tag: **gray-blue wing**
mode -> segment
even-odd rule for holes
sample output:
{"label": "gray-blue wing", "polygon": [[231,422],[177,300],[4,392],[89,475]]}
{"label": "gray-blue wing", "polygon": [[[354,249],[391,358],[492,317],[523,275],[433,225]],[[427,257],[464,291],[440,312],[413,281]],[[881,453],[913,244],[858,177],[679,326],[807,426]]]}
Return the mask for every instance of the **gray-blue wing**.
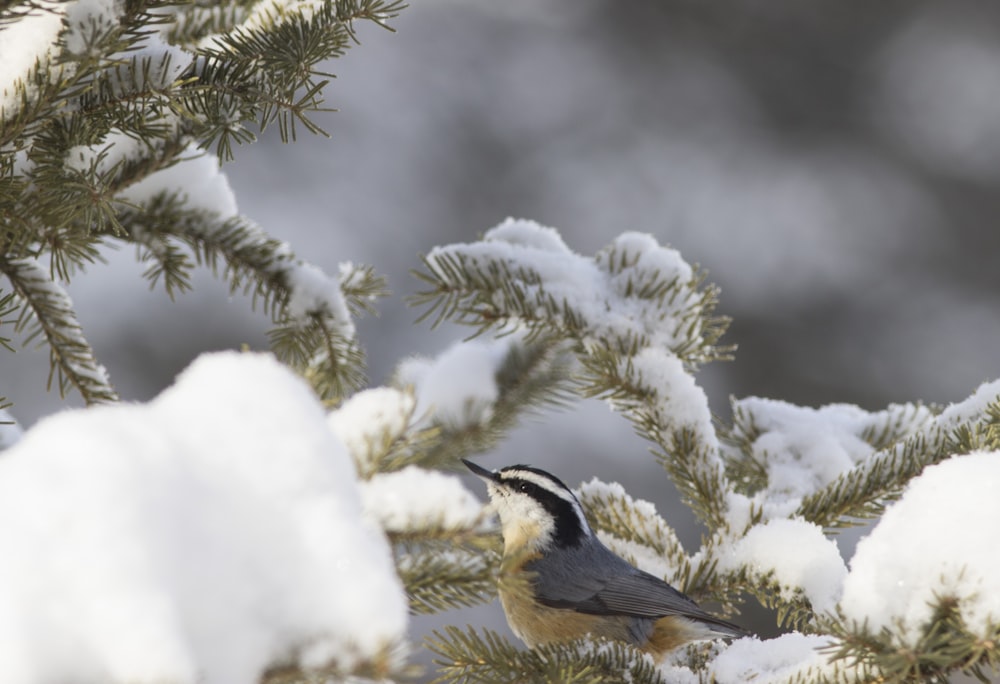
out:
{"label": "gray-blue wing", "polygon": [[588,581],[583,581],[579,578],[567,579],[559,587],[547,582],[536,585],[537,600],[552,607],[570,608],[579,612],[598,614],[616,614],[655,618],[667,615],[701,611],[695,603],[683,594],[664,582],[649,574],[630,568],[629,572],[602,578],[590,576]]}
{"label": "gray-blue wing", "polygon": [[544,605],[598,615],[624,615],[641,618],[655,619],[670,615],[682,616],[703,624],[722,634],[734,636],[741,636],[747,633],[737,626],[703,611],[695,602],[660,579],[624,563],[605,573],[576,573],[572,575],[563,574],[559,582],[536,582],[536,599]]}

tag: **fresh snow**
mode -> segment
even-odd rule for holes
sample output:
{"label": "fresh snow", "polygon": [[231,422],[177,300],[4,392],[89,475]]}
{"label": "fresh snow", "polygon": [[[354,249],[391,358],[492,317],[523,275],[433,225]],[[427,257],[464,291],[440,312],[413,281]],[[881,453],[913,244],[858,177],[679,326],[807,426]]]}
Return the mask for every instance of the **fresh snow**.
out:
{"label": "fresh snow", "polygon": [[647,346],[624,363],[630,363],[643,387],[655,392],[657,396],[656,408],[658,412],[657,423],[662,426],[671,426],[675,429],[689,429],[701,443],[710,448],[713,455],[717,452],[718,443],[706,394],[678,357],[666,349]]}
{"label": "fresh snow", "polygon": [[0,459],[0,680],[22,684],[103,683],[108,681],[189,684],[241,684],[257,681],[266,666],[285,661],[347,668],[403,638],[408,608],[382,532],[364,516],[352,461],[327,426],[324,409],[301,379],[268,355],[221,353],[201,357],[156,399],[145,405],[120,405],[65,412],[42,420]]}
{"label": "fresh snow", "polygon": [[479,501],[461,482],[457,477],[411,465],[399,471],[377,474],[369,480],[361,483],[361,494],[364,512],[388,532],[403,532],[437,528],[452,529],[467,529],[478,525],[482,518],[482,506]]}
{"label": "fresh snow", "polygon": [[[0,44],[0,106],[9,111],[21,105],[15,96],[14,86],[16,82],[29,83],[29,73],[36,63],[53,65],[61,32],[63,45],[69,54],[83,55],[87,50],[87,42],[116,28],[125,4],[120,0],[71,0],[67,2],[56,2],[41,0],[29,15],[3,26]],[[147,34],[127,52],[116,55],[112,59],[136,59],[149,62],[150,68],[146,73],[153,87],[164,87],[173,82],[193,60],[194,55],[179,47],[166,43],[159,32]]]}
{"label": "fresh snow", "polygon": [[[436,247],[428,254],[427,262],[433,269],[448,258],[461,257],[468,269],[489,275],[492,264],[506,265],[518,279],[529,300],[537,302],[538,316],[545,317],[543,307],[548,303],[565,304],[573,313],[557,313],[552,322],[569,325],[571,316],[583,329],[583,337],[617,346],[642,338],[647,346],[673,349],[699,330],[690,331],[676,315],[688,307],[687,297],[694,294],[693,272],[676,250],[658,245],[652,237],[636,233],[626,233],[619,237],[595,259],[576,254],[567,247],[555,230],[527,220],[508,219],[486,233],[482,241]],[[675,298],[644,298],[633,295],[639,286],[654,280],[679,283],[684,294]],[[447,267],[436,271],[439,277],[449,278]]]}
{"label": "fresh snow", "polygon": [[[124,200],[140,205],[146,203],[161,192],[180,193],[186,196],[186,206],[191,209],[199,209],[216,213],[223,220],[237,215],[237,203],[227,178],[220,169],[217,157],[190,146],[181,160],[171,166],[154,173],[123,191],[120,196]],[[137,143],[127,138],[126,146]],[[120,153],[128,154],[127,148]]]}
{"label": "fresh snow", "polygon": [[791,632],[765,641],[751,636],[726,643],[719,641],[699,647],[710,649],[706,671],[700,675],[689,668],[685,663],[689,654],[684,648],[669,654],[659,668],[660,675],[672,684],[702,684],[708,675],[714,684],[783,684],[819,681],[833,681],[842,682],[865,681],[854,668],[842,662],[828,663],[822,649],[832,645],[828,637]]}
{"label": "fresh snow", "polygon": [[503,361],[510,352],[510,345],[518,343],[519,336],[513,335],[497,340],[471,340],[454,344],[432,360],[415,357],[403,361],[397,370],[395,382],[400,385],[413,387],[417,399],[416,416],[454,428],[461,428],[486,422],[492,415],[493,407],[499,396],[496,376]]}
{"label": "fresh snow", "polygon": [[66,49],[71,53],[81,55],[86,54],[87,44],[95,35],[99,36],[106,33],[115,28],[120,15],[124,9],[124,3],[119,0],[77,0],[67,4],[65,11],[68,29],[64,37]]}
{"label": "fresh snow", "polygon": [[403,437],[409,427],[415,406],[413,394],[392,388],[379,387],[361,391],[352,396],[328,416],[328,425],[346,447],[353,458],[359,473],[365,477],[378,471],[378,459],[388,447]]}
{"label": "fresh snow", "polygon": [[288,314],[294,321],[305,322],[309,315],[315,313],[329,313],[340,328],[339,332],[348,337],[354,337],[354,327],[340,284],[340,277],[328,275],[316,266],[306,263],[300,263],[286,271],[286,280],[291,292],[287,307]]}
{"label": "fresh snow", "polygon": [[749,396],[734,402],[733,410],[736,421],[735,439],[748,441],[755,461],[762,464],[767,474],[767,486],[752,499],[763,511],[765,518],[783,518],[793,513],[805,497],[826,485],[872,456],[877,451],[867,439],[887,427],[901,431],[903,437],[928,429],[933,424],[933,414],[927,407],[912,405],[892,405],[883,411],[869,412],[853,405],[831,404],[816,408],[797,406],[786,402]]}
{"label": "fresh snow", "polygon": [[708,669],[717,684],[784,684],[797,678],[801,681],[820,681],[823,675],[839,682],[834,676],[844,673],[844,666],[828,664],[825,655],[819,650],[831,644],[829,638],[817,635],[807,635],[794,632],[763,641],[755,638],[744,638],[731,643],[711,662]]}
{"label": "fresh snow", "polygon": [[15,83],[19,81],[23,83],[27,82],[29,73],[37,61],[44,63],[49,60],[49,53],[63,27],[63,19],[66,3],[52,0],[39,0],[37,9],[21,19],[4,25],[0,33],[0,100],[0,106],[8,116],[13,109],[20,106],[20,100],[15,95]]}
{"label": "fresh snow", "polygon": [[822,528],[810,522],[791,519],[775,519],[752,527],[746,535],[734,543],[727,551],[718,553],[720,571],[736,571],[745,566],[756,578],[768,577],[778,583],[785,599],[790,599],[800,591],[818,614],[834,611],[847,570],[835,542],[825,536]]}
{"label": "fresh snow", "polygon": [[945,408],[937,418],[937,423],[942,429],[949,430],[954,429],[962,423],[980,419],[985,415],[988,404],[995,402],[1000,398],[1000,379],[981,384],[971,396],[964,400],[952,404]]}
{"label": "fresh snow", "polygon": [[914,646],[922,635],[922,627],[931,618],[937,598],[954,597],[959,599],[959,610],[970,632],[989,638],[988,624],[995,630],[1000,620],[1000,547],[990,538],[1000,517],[1000,452],[978,452],[953,458],[927,468],[909,483],[901,499],[889,507],[871,533],[859,542],[846,579],[840,606],[848,618],[877,631],[884,627],[896,630],[898,620],[906,642]]}

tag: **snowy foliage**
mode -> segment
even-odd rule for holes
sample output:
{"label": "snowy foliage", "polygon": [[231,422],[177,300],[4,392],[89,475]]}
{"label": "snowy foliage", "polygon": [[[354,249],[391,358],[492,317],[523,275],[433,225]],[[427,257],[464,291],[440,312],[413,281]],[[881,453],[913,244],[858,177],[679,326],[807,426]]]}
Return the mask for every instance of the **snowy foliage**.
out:
{"label": "snowy foliage", "polygon": [[[708,674],[717,682],[762,681],[772,682],[855,681],[881,675],[893,681],[937,681],[956,668],[981,675],[997,665],[998,615],[991,602],[976,599],[996,589],[984,573],[999,560],[992,545],[980,543],[969,519],[989,516],[993,474],[980,469],[981,487],[958,487],[971,473],[953,478],[954,486],[934,485],[935,503],[921,499],[922,480],[945,481],[936,473],[969,458],[989,459],[1000,449],[1000,383],[985,384],[968,400],[938,412],[919,404],[894,405],[872,413],[847,404],[808,408],[756,397],[734,401],[732,427],[714,424],[704,395],[689,371],[724,352],[713,344],[725,323],[711,317],[714,292],[699,290],[693,271],[648,237],[626,234],[591,260],[572,253],[552,229],[510,219],[476,243],[435,249],[426,260],[433,289],[420,295],[431,310],[484,329],[527,329],[530,335],[555,329],[576,342],[583,392],[607,397],[645,436],[684,497],[710,528],[700,549],[689,555],[651,504],[630,498],[620,486],[591,481],[579,490],[592,523],[612,549],[698,598],[711,598],[733,608],[745,591],[778,612],[780,624],[828,635],[809,637],[794,632],[774,641],[741,640],[707,658],[691,651],[663,671],[676,680]],[[848,566],[830,535],[836,528],[878,516],[900,495]],[[941,543],[940,553],[926,553],[923,529],[946,535],[957,527],[970,531]],[[952,601],[956,638],[951,641],[935,622]],[[451,634],[468,648],[502,652],[500,645]],[[894,513],[916,497],[925,518]],[[895,656],[900,643],[892,629],[906,627],[908,656]],[[463,663],[466,655],[459,646],[438,651]],[[962,453],[989,448],[989,455],[962,457]],[[890,562],[898,543],[909,551]],[[899,562],[907,565],[905,574],[892,570]],[[936,515],[944,506],[956,514]],[[868,598],[882,592],[880,603]]]}
{"label": "snowy foliage", "polygon": [[[654,454],[708,530],[699,549],[689,553],[652,503],[631,498],[621,485],[591,480],[578,493],[596,531],[612,549],[700,600],[714,600],[728,613],[749,595],[777,610],[784,637],[681,650],[659,664],[624,645],[580,641],[524,653],[491,632],[447,630],[430,643],[452,677],[547,681],[589,672],[630,681],[802,682],[863,680],[874,674],[901,681],[939,678],[955,668],[979,672],[996,664],[995,650],[978,648],[941,661],[941,649],[955,648],[936,625],[944,619],[961,643],[992,643],[1000,625],[995,545],[982,544],[970,519],[994,519],[1000,448],[1000,381],[982,385],[972,397],[939,412],[915,403],[870,412],[842,404],[809,409],[762,398],[734,400],[732,426],[717,425],[692,371],[729,351],[715,344],[726,322],[713,316],[715,294],[677,254],[646,236],[625,234],[592,259],[573,253],[553,229],[510,219],[477,243],[439,248],[428,256],[423,280],[433,287],[416,298],[434,311],[505,335],[457,343],[432,359],[404,359],[389,387],[370,388],[345,397],[328,414],[308,386],[271,358],[230,353],[202,358],[174,386],[147,406],[113,406],[63,414],[43,421],[8,449],[0,463],[0,538],[10,559],[0,573],[1,633],[0,672],[6,679],[43,684],[74,676],[83,681],[296,681],[313,673],[353,673],[390,676],[399,671],[406,612],[436,612],[491,599],[497,582],[497,543],[476,497],[443,468],[490,448],[527,409],[578,394],[603,396],[651,442]],[[322,310],[342,340],[354,335],[351,312],[370,303],[370,277],[350,265],[334,280],[295,260],[279,243],[257,265],[259,278],[286,267],[288,324]],[[886,512],[847,564],[831,536],[837,527]],[[313,359],[296,367],[324,398]],[[187,161],[210,182],[225,183],[209,165]],[[242,246],[269,239],[254,227],[240,237]],[[99,372],[77,369],[77,376],[105,381]],[[18,439],[15,428],[4,429],[5,443]],[[183,174],[166,174],[162,182],[183,182]],[[909,658],[883,655],[909,649]]]}
{"label": "snowy foliage", "polygon": [[901,499],[889,508],[873,532],[859,543],[845,581],[841,607],[848,619],[867,624],[869,629],[897,628],[904,643],[915,647],[941,600],[956,600],[958,615],[969,631],[985,640],[991,639],[1000,622],[1000,578],[996,572],[998,557],[996,545],[983,540],[981,525],[1000,518],[1000,450],[958,456],[928,468],[908,485]]}
{"label": "snowy foliage", "polygon": [[251,127],[277,126],[283,139],[294,139],[299,128],[322,132],[308,117],[323,108],[322,87],[328,78],[316,65],[347,50],[354,35],[354,22],[368,20],[382,26],[398,12],[399,4],[379,0],[303,3],[219,3],[213,7],[148,0],[129,3],[113,0],[6,3],[0,16],[0,213],[7,218],[0,271],[19,310],[14,328],[26,341],[37,337],[50,349],[53,372],[61,392],[77,391],[87,403],[115,402],[117,394],[76,318],[64,286],[119,242],[136,246],[148,280],[173,296],[191,288],[193,268],[204,264],[224,278],[233,291],[246,291],[276,324],[271,336],[273,351],[303,374],[323,398],[335,403],[364,385],[364,360],[352,320],[384,292],[383,281],[364,266],[347,265],[332,276],[296,257],[290,248],[238,213],[236,200],[219,165],[233,156],[233,145],[255,141]]}
{"label": "snowy foliage", "polygon": [[[983,384],[969,399],[940,411],[914,402],[871,412],[841,404],[812,408],[756,397],[734,400],[732,425],[719,424],[694,374],[703,363],[729,358],[732,349],[719,343],[728,321],[714,313],[718,293],[677,251],[644,234],[625,232],[592,257],[575,253],[554,228],[509,218],[476,242],[435,247],[425,258],[416,303],[437,321],[452,320],[498,336],[457,343],[434,359],[404,359],[389,387],[365,388],[364,357],[354,320],[385,293],[382,277],[345,261],[336,275],[323,273],[241,214],[218,163],[271,124],[289,141],[299,129],[321,132],[308,116],[323,108],[321,62],[345,52],[361,19],[384,25],[401,5],[381,0],[231,3],[224,8],[154,1],[43,0],[5,6],[0,21],[0,212],[5,221],[0,318],[19,310],[13,328],[26,340],[37,338],[49,348],[56,385],[100,406],[50,417],[23,434],[0,413],[0,680],[30,684],[305,682],[357,676],[388,680],[402,674],[407,616],[490,601],[500,575],[497,539],[476,499],[448,469],[493,447],[526,412],[576,395],[600,397],[634,426],[705,529],[699,548],[689,551],[651,503],[632,498],[619,484],[589,481],[578,491],[592,525],[611,548],[729,616],[750,597],[775,610],[783,636],[684,649],[658,664],[628,645],[581,640],[525,651],[490,631],[446,629],[431,640],[444,676],[460,680],[684,682],[943,681],[956,670],[983,677],[1000,663],[999,546],[983,536],[999,515],[1000,381]],[[118,242],[136,246],[148,279],[172,296],[190,288],[192,268],[205,264],[272,316],[274,357],[231,353],[201,357],[164,394],[145,405],[123,405],[82,330],[64,286]],[[852,559],[843,559],[832,535],[860,521],[873,525]]]}

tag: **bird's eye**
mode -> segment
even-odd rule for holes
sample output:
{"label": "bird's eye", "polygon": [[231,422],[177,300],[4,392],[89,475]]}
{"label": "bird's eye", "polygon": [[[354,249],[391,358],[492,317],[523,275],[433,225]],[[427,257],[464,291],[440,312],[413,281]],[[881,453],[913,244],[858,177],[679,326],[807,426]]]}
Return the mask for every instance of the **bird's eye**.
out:
{"label": "bird's eye", "polygon": [[519,491],[523,492],[527,492],[529,489],[529,483],[524,482],[520,482],[518,486]]}

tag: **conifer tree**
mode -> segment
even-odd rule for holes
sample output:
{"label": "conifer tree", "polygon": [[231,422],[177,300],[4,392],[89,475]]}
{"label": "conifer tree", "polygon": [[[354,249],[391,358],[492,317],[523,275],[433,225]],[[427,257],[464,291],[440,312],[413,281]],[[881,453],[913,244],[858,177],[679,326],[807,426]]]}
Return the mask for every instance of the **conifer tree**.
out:
{"label": "conifer tree", "polygon": [[253,142],[254,130],[276,126],[283,140],[294,140],[300,131],[324,133],[309,117],[324,108],[322,89],[331,76],[321,71],[322,62],[342,55],[355,41],[355,22],[367,21],[386,26],[403,5],[391,1],[174,3],[159,0],[116,3],[85,0],[77,2],[7,2],[1,10],[0,33],[10,55],[20,48],[28,59],[22,74],[6,64],[0,114],[0,271],[8,284],[0,293],[6,314],[14,307],[13,329],[27,343],[38,337],[50,350],[53,378],[60,391],[76,390],[88,404],[115,401],[118,396],[80,326],[64,287],[110,245],[123,243],[137,247],[150,284],[162,286],[170,297],[190,289],[190,272],[195,265],[207,265],[238,291],[247,291],[276,322],[271,337],[275,352],[308,375],[323,397],[334,401],[363,383],[363,360],[349,315],[368,309],[384,283],[366,267],[349,267],[332,279],[300,260],[285,245],[227,206],[223,191],[201,202],[189,196],[190,187],[213,179],[203,171],[185,184],[170,183],[161,172],[177,164],[192,170],[190,159],[204,153],[224,162],[234,157],[236,145]]}
{"label": "conifer tree", "polygon": [[[364,438],[347,444],[360,478],[374,486],[398,476],[431,477],[493,447],[524,413],[579,396],[602,397],[648,441],[653,456],[706,530],[699,548],[690,552],[650,503],[634,499],[619,485],[590,481],[577,490],[593,526],[613,549],[729,616],[749,599],[775,609],[779,627],[816,637],[819,654],[787,675],[786,681],[944,681],[956,670],[984,678],[999,665],[1000,615],[972,623],[960,582],[936,597],[928,620],[915,626],[898,619],[874,628],[830,595],[831,582],[811,583],[815,572],[762,562],[761,547],[794,538],[825,561],[824,572],[846,572],[829,539],[842,527],[877,519],[927,467],[967,453],[1000,451],[1000,388],[994,383],[948,411],[913,403],[874,412],[839,406],[810,409],[754,398],[734,400],[732,424],[715,421],[693,373],[705,363],[730,358],[734,350],[721,342],[728,321],[714,313],[718,292],[676,252],[643,235],[624,233],[591,258],[573,253],[554,230],[523,221],[506,221],[477,242],[431,250],[418,273],[425,289],[412,298],[428,318],[466,324],[491,341],[491,394],[462,396],[455,411],[418,410],[423,382],[404,363],[392,387],[364,389],[363,352],[351,321],[384,293],[383,280],[369,268],[349,266],[332,278],[299,259],[283,244],[221,202],[199,202],[162,174],[200,153],[224,161],[255,137],[250,127],[277,126],[284,141],[300,132],[323,133],[309,116],[323,108],[321,61],[341,55],[353,42],[355,21],[386,25],[402,7],[391,0],[181,3],[140,0],[121,2],[3,2],[0,11],[0,40],[21,40],[34,57],[2,94],[0,122],[0,322],[24,342],[38,338],[49,348],[56,387],[77,392],[90,404],[116,402],[118,395],[81,328],[64,288],[114,242],[136,246],[149,280],[172,296],[189,290],[191,268],[206,264],[236,290],[250,292],[276,324],[270,339],[277,355],[301,373],[340,419],[363,424]],[[727,681],[717,666],[725,647],[695,645],[658,664],[628,645],[582,640],[527,650],[488,630],[454,626],[433,635],[425,645],[438,655],[439,681],[486,682]],[[498,537],[485,514],[458,515],[443,507],[380,518],[414,614],[492,601],[500,575]],[[263,681],[290,683],[337,677],[403,678],[405,670],[388,644],[384,656],[346,672],[301,671],[276,663]]]}

